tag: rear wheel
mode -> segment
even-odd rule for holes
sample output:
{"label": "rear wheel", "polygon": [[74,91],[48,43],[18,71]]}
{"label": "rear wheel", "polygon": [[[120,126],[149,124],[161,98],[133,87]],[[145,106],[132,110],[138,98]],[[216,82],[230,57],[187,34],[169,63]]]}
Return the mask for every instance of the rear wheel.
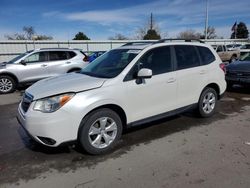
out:
{"label": "rear wheel", "polygon": [[218,96],[216,92],[213,88],[205,88],[202,93],[199,100],[198,107],[198,111],[200,116],[203,117],[208,117],[212,116],[215,112],[215,108],[216,110]]}
{"label": "rear wheel", "polygon": [[95,111],[91,113],[85,117],[81,124],[81,128],[79,131],[79,141],[83,149],[87,152],[91,154],[97,155],[98,154],[103,154],[111,150],[115,145],[121,136],[122,132],[122,122],[118,114],[112,110],[104,108]]}
{"label": "rear wheel", "polygon": [[15,80],[11,77],[7,75],[4,75],[0,76],[0,94],[5,94],[10,93],[14,91],[15,91],[16,85],[16,84]]}

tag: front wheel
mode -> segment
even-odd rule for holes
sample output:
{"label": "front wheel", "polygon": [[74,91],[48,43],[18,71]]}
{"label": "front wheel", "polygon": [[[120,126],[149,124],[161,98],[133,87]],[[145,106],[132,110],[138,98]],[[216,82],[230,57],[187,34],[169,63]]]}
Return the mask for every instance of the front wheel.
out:
{"label": "front wheel", "polygon": [[102,154],[106,153],[112,149],[120,138],[122,133],[122,122],[118,114],[112,110],[105,108],[104,108],[92,112],[84,118],[81,124],[81,128],[80,128],[78,137],[80,144],[85,151],[91,154],[97,155],[98,154]]}
{"label": "front wheel", "polygon": [[208,117],[212,116],[215,112],[215,111],[217,104],[217,99],[218,97],[216,91],[212,88],[205,88],[202,93],[199,100],[198,105],[198,111],[200,116],[203,117]]}
{"label": "front wheel", "polygon": [[10,93],[14,91],[15,91],[16,84],[15,80],[11,77],[6,75],[2,75],[1,77],[0,75],[0,94],[5,94]]}

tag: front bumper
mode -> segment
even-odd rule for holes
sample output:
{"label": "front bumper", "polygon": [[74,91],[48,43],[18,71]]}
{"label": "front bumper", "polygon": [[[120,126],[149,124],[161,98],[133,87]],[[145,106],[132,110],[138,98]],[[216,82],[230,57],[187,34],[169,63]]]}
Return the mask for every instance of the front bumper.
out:
{"label": "front bumper", "polygon": [[44,145],[52,147],[56,147],[64,143],[73,141],[77,139],[77,135],[79,124],[79,122],[72,118],[73,116],[65,111],[61,109],[55,112],[51,113],[44,113],[37,111],[32,110],[32,103],[29,109],[26,113],[22,110],[21,103],[18,109],[17,119],[20,124],[28,134],[32,138],[36,141]]}

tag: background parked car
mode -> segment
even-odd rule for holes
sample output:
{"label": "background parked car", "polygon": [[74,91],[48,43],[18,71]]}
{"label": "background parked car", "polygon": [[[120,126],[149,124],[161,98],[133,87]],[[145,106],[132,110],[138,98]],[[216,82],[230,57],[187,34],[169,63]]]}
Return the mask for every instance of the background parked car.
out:
{"label": "background parked car", "polygon": [[88,64],[87,57],[82,51],[74,49],[51,48],[49,49],[41,49],[25,52],[27,53],[22,54],[8,62],[0,64],[0,94],[13,92],[19,84],[20,85],[29,84],[47,77],[56,76],[60,74],[79,71],[83,68]]}
{"label": "background parked car", "polygon": [[230,44],[226,45],[226,46],[229,51],[236,50],[240,50],[240,49],[242,45],[240,44]]}
{"label": "background parked car", "polygon": [[105,51],[95,51],[97,52],[93,52],[89,54],[88,55],[88,61],[91,62],[97,58],[98,57],[105,53]]}
{"label": "background parked car", "polygon": [[230,88],[235,84],[243,85],[244,86],[249,87],[250,85],[250,52],[244,54],[239,61],[236,61],[226,66],[226,79],[228,87]]}
{"label": "background parked car", "polygon": [[250,52],[250,44],[245,44],[241,46],[240,51],[241,56],[245,54]]}
{"label": "background parked car", "polygon": [[238,50],[228,50],[228,48],[224,45],[213,45],[213,47],[216,51],[220,57],[222,61],[229,61],[230,63],[240,58],[240,51]]}

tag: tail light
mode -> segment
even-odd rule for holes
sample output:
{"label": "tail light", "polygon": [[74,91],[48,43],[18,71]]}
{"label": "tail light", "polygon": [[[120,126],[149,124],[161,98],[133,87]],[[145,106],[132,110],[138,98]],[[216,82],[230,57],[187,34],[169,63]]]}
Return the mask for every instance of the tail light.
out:
{"label": "tail light", "polygon": [[224,63],[222,63],[221,62],[220,67],[224,72],[225,74],[226,72],[226,67]]}

